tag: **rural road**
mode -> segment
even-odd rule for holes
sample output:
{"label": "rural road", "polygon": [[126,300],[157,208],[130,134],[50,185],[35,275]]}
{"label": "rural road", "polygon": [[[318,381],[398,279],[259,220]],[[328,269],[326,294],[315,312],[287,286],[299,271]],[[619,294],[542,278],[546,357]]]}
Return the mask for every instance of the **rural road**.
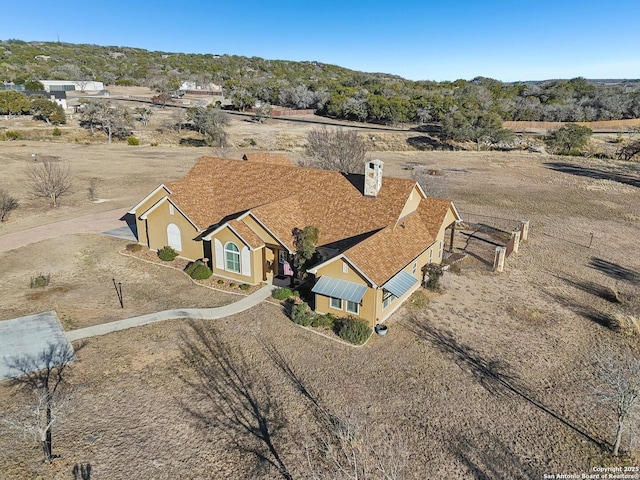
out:
{"label": "rural road", "polygon": [[127,213],[128,208],[122,208],[105,212],[90,214],[70,219],[34,227],[0,236],[0,253],[6,252],[26,245],[68,234],[91,233],[99,233],[123,227],[125,223],[119,219]]}

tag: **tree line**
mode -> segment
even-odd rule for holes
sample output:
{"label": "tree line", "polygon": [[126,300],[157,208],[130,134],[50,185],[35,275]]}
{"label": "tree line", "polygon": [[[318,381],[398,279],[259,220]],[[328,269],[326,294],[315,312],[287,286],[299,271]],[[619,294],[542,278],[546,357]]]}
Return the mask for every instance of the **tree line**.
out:
{"label": "tree line", "polygon": [[224,86],[224,92],[234,108],[242,109],[262,103],[300,109],[315,108],[320,115],[341,119],[389,124],[413,122],[419,123],[440,122],[459,123],[461,118],[471,118],[471,125],[482,115],[481,123],[500,121],[551,121],[570,122],[640,118],[640,81],[591,81],[581,78],[535,82],[504,83],[491,78],[477,77],[471,80],[443,81],[412,81],[388,74],[360,72],[318,62],[298,62],[226,55],[171,53],[124,47],[107,47],[49,42],[26,42],[18,40],[0,41],[0,68],[5,72],[2,80],[23,83],[44,78],[67,80],[98,80],[106,84],[147,86],[160,91],[175,89],[184,81],[191,81],[200,86],[216,83]]}

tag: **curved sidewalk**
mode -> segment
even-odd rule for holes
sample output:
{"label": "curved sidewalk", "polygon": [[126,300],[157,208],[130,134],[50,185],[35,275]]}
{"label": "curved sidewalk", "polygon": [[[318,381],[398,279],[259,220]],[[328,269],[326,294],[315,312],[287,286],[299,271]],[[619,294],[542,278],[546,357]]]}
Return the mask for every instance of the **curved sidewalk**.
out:
{"label": "curved sidewalk", "polygon": [[276,287],[272,285],[266,285],[252,294],[236,302],[219,307],[194,309],[172,309],[125,319],[75,330],[65,332],[67,339],[71,341],[102,335],[126,329],[166,320],[183,318],[196,319],[217,319],[232,315],[244,311],[257,305],[270,296],[272,292]]}

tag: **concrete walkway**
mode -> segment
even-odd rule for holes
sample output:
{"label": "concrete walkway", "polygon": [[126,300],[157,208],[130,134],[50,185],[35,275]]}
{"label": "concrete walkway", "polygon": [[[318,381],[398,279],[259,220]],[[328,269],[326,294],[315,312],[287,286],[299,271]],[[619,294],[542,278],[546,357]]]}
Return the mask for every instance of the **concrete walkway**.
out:
{"label": "concrete walkway", "polygon": [[65,332],[67,339],[71,341],[97,336],[104,335],[109,333],[165,320],[184,318],[195,319],[217,319],[239,313],[259,304],[264,300],[271,296],[272,291],[278,287],[271,285],[266,285],[252,294],[236,302],[219,307],[210,308],[188,309],[190,308],[167,310],[89,327]]}
{"label": "concrete walkway", "polygon": [[127,208],[120,209],[90,214],[78,217],[42,225],[26,229],[0,236],[0,253],[4,252],[44,240],[49,239],[68,234],[89,233],[101,233],[105,231],[121,228],[124,222],[120,220],[127,212]]}

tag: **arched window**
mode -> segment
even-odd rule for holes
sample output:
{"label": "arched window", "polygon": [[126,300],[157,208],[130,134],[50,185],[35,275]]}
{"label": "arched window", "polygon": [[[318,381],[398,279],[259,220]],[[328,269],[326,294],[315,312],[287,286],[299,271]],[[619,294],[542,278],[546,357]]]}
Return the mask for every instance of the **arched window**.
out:
{"label": "arched window", "polygon": [[182,251],[181,242],[181,235],[180,230],[178,226],[172,223],[167,226],[167,233],[168,245],[178,252]]}
{"label": "arched window", "polygon": [[225,259],[225,270],[236,273],[240,273],[240,255],[238,247],[232,242],[227,242],[224,247]]}

